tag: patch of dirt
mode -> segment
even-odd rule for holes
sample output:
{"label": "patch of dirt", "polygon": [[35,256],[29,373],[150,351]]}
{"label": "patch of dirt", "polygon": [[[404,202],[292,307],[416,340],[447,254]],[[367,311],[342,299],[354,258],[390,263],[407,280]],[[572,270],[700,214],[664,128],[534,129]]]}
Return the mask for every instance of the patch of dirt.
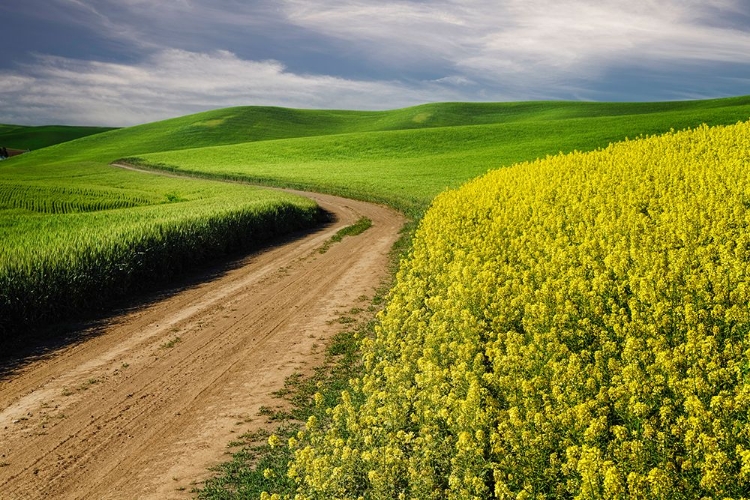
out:
{"label": "patch of dirt", "polygon": [[[218,277],[109,320],[101,333],[25,366],[0,383],[0,493],[3,499],[43,499],[189,498],[195,483],[208,478],[207,468],[226,460],[227,444],[244,433],[266,426],[258,410],[279,404],[271,394],[283,387],[285,378],[320,361],[325,342],[342,327],[337,321],[341,313],[362,306],[362,296],[372,297],[387,272],[388,254],[405,220],[399,213],[385,207],[331,196],[305,193],[337,217],[337,222],[323,230],[248,257],[241,264]],[[345,238],[322,254],[317,250],[342,227],[352,224],[364,215],[373,221],[372,227],[360,235]]]}

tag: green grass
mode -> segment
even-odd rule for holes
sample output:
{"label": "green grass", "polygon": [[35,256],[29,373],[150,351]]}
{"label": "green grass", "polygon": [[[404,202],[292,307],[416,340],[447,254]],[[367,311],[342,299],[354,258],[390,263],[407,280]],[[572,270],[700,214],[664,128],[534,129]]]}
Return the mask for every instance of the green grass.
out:
{"label": "green grass", "polygon": [[323,245],[319,251],[321,254],[327,252],[332,244],[342,241],[345,236],[355,236],[361,234],[372,226],[372,220],[366,217],[361,217],[358,221],[351,225],[341,229],[335,234]]}
{"label": "green grass", "polygon": [[14,149],[33,150],[95,134],[113,130],[112,128],[96,127],[58,126],[28,126],[8,125],[0,124],[0,146],[2,146]]}
{"label": "green grass", "polygon": [[[387,112],[320,112],[320,120],[310,125],[309,112],[298,112],[307,120],[305,131],[298,131],[296,121],[286,133],[297,137],[280,139],[278,130],[272,128],[264,135],[253,136],[253,142],[134,155],[128,160],[142,165],[209,177],[239,179],[260,183],[315,190],[386,203],[418,217],[435,195],[447,188],[453,188],[491,169],[571,150],[592,150],[626,138],[692,127],[705,123],[711,125],[732,123],[750,118],[750,97],[706,101],[628,104],[618,103],[586,103],[434,104]],[[351,117],[351,126],[342,128],[334,118]]]}

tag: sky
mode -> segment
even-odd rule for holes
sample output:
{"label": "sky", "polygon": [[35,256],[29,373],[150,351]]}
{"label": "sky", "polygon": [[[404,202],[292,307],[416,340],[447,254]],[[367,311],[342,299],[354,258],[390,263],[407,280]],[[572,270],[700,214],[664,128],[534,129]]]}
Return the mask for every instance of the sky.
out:
{"label": "sky", "polygon": [[750,1],[744,0],[246,0],[5,0],[0,5],[0,123],[127,126],[229,106],[260,105],[325,109],[394,109],[428,102],[550,100],[635,101],[685,100],[750,94]]}

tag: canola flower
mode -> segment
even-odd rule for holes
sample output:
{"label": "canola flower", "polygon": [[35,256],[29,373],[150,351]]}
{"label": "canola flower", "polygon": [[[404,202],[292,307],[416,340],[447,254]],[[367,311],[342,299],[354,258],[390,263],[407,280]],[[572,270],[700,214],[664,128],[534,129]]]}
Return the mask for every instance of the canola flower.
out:
{"label": "canola flower", "polygon": [[601,151],[561,155],[496,171],[437,197],[418,229],[411,255],[405,260],[375,336],[363,343],[365,376],[352,382],[325,426],[313,418],[291,446],[296,450],[288,475],[297,481],[296,499],[364,498],[368,499],[721,498],[750,498],[750,122],[724,127],[707,127],[617,143]]}

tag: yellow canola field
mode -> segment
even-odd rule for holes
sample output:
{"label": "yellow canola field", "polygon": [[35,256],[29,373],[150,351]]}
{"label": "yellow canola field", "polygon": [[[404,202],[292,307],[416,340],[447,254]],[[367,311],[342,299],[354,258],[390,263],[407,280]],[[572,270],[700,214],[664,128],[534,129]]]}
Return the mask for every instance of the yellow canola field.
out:
{"label": "yellow canola field", "polygon": [[492,172],[436,199],[423,220],[374,339],[364,341],[365,377],[353,381],[327,426],[312,420],[290,445],[296,451],[289,475],[297,481],[299,498],[520,498],[750,498],[750,143],[749,122],[726,127],[706,127],[615,144],[596,152],[561,155]]}

